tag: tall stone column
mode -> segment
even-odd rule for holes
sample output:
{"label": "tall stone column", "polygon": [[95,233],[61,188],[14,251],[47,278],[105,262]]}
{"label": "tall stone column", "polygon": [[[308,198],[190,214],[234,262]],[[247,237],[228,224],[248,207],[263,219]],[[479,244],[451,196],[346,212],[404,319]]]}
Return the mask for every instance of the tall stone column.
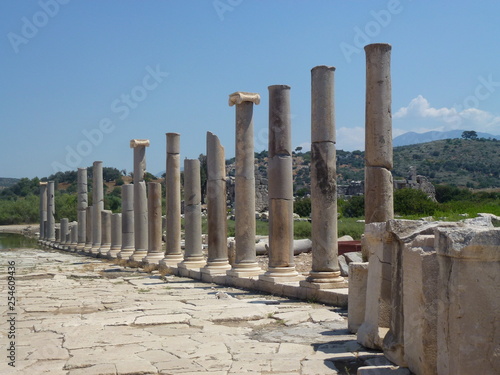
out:
{"label": "tall stone column", "polygon": [[142,260],[145,264],[147,269],[150,270],[157,268],[159,263],[164,257],[164,253],[162,249],[162,206],[161,199],[162,197],[161,184],[154,182],[148,182],[148,218],[149,216],[148,225],[148,246],[147,255]]}
{"label": "tall stone column", "polygon": [[47,234],[47,240],[49,244],[55,242],[56,239],[55,234],[55,221],[54,216],[55,212],[54,195],[54,181],[49,181],[47,187],[47,228],[48,226]]}
{"label": "tall stone column", "polygon": [[93,214],[93,206],[91,205],[86,207],[86,228],[85,245],[83,249],[83,252],[88,253],[92,252],[91,251],[93,240],[92,242],[93,228],[92,220]]}
{"label": "tall stone column", "polygon": [[105,256],[110,259],[114,259],[117,258],[117,254],[121,251],[122,241],[122,213],[113,213],[111,217],[111,244],[110,249]]}
{"label": "tall stone column", "polygon": [[95,161],[93,164],[92,192],[93,196],[93,203],[92,226],[92,247],[90,251],[91,255],[96,255],[99,253],[99,249],[101,245],[102,230],[101,221],[101,212],[104,208],[103,187],[103,178],[102,161]]}
{"label": "tall stone column", "polygon": [[133,178],[134,186],[134,217],[135,249],[133,253],[130,257],[130,260],[136,262],[141,262],[143,258],[147,255],[148,239],[148,225],[147,202],[146,184],[144,180],[144,176],[146,169],[146,149],[150,144],[149,140],[144,140],[134,139],[130,141],[130,147],[134,149],[134,174]]}
{"label": "tall stone column", "polygon": [[274,85],[268,87],[269,93],[269,132],[268,165],[269,216],[269,269],[260,279],[273,282],[280,281],[293,281],[301,279],[295,269],[293,243],[293,190],[292,157],[290,104],[290,87],[286,85]]}
{"label": "tall stone column", "polygon": [[69,226],[69,222],[67,218],[61,218],[60,223],[60,239],[59,248],[63,250],[67,249],[68,242]]}
{"label": "tall stone column", "polygon": [[318,66],[311,70],[312,105],[311,110],[311,190],[312,248],[312,270],[306,280],[301,282],[302,286],[319,289],[346,287],[344,280],[340,275],[340,268],[338,262],[337,198],[336,167],[334,93],[334,67]]}
{"label": "tall stone column", "polygon": [[166,160],[166,247],[165,257],[160,261],[160,268],[172,266],[176,266],[183,258],[181,248],[181,196],[180,173],[180,134],[176,133],[166,133],[166,147],[167,151]]}
{"label": "tall stone column", "polygon": [[236,248],[235,263],[231,270],[227,271],[227,275],[235,277],[249,277],[259,275],[262,271],[257,262],[255,247],[255,186],[254,163],[254,137],[253,110],[254,104],[258,105],[260,102],[260,95],[255,93],[235,92],[229,96],[229,106],[236,105],[236,156],[235,195],[236,224],[235,235]]}
{"label": "tall stone column", "polygon": [[68,247],[68,250],[72,251],[76,251],[76,249],[78,241],[78,223],[75,221],[70,223],[70,243]]}
{"label": "tall stone column", "polygon": [[98,255],[101,257],[106,257],[108,252],[111,247],[111,223],[112,211],[108,210],[102,210],[101,213],[101,243]]}
{"label": "tall stone column", "polygon": [[78,233],[77,246],[76,250],[80,251],[84,249],[86,240],[86,219],[87,221],[86,209],[88,205],[87,180],[87,168],[78,168],[77,181],[78,196],[77,207]]}
{"label": "tall stone column", "polygon": [[366,79],[365,144],[365,223],[384,222],[393,218],[393,182],[391,172],[393,165],[391,96],[391,80],[390,67],[391,45],[387,44],[372,44],[365,46],[366,60]]}
{"label": "tall stone column", "polygon": [[208,233],[208,256],[206,265],[200,272],[212,275],[221,274],[225,274],[231,267],[228,260],[227,235],[226,177],[224,148],[221,145],[218,137],[210,132],[207,132],[207,211]]}
{"label": "tall stone column", "polygon": [[127,261],[133,253],[135,248],[134,231],[134,186],[130,184],[121,186],[122,192],[121,196],[122,200],[122,240],[121,249],[119,253],[117,254],[117,258],[122,260]]}
{"label": "tall stone column", "polygon": [[185,203],[184,207],[185,223],[185,245],[184,260],[178,264],[178,268],[190,269],[203,267],[205,264],[202,248],[202,241],[201,237],[202,233],[201,212],[201,191],[200,168],[200,163],[198,159],[184,159],[184,193]]}
{"label": "tall stone column", "polygon": [[46,239],[45,236],[46,231],[45,226],[46,228],[47,214],[47,182],[41,182],[39,183],[40,189],[40,205],[39,203],[40,219],[39,240],[42,240]]}

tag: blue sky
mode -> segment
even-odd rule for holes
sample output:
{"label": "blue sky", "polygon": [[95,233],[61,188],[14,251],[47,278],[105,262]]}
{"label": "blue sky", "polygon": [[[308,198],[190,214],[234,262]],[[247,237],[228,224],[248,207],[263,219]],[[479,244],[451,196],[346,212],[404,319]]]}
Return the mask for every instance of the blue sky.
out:
{"label": "blue sky", "polygon": [[317,65],[335,66],[335,92],[337,148],[347,150],[364,149],[365,60],[363,45],[371,43],[392,43],[393,136],[409,131],[464,129],[500,134],[500,2],[388,0],[384,1],[214,0],[107,0],[60,0],[0,1],[0,85],[2,146],[0,150],[0,177],[45,177],[60,169],[68,170],[91,165],[94,160],[102,160],[106,166],[132,171],[132,151],[129,147],[130,138],[151,139],[147,153],[148,171],[155,174],[165,169],[165,132],[181,132],[181,157],[195,158],[205,152],[206,130],[219,136],[229,158],[234,156],[234,107],[228,107],[228,94],[237,91],[260,92],[262,103],[255,108],[255,151],[267,150],[268,104],[268,85],[286,84],[291,86],[293,146],[308,146],[310,139],[310,70]]}

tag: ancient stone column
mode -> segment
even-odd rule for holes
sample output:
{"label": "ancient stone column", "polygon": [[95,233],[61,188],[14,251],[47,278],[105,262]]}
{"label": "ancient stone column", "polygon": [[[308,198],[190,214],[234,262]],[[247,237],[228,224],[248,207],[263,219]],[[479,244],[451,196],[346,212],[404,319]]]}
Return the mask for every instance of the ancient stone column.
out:
{"label": "ancient stone column", "polygon": [[212,275],[221,274],[225,274],[227,270],[231,268],[228,261],[227,234],[226,178],[225,161],[225,156],[224,149],[221,145],[218,137],[210,132],[207,132],[207,210],[208,232],[208,256],[206,265],[200,272]]}
{"label": "ancient stone column", "polygon": [[130,256],[130,260],[136,262],[141,262],[143,258],[147,255],[148,239],[148,225],[147,202],[146,184],[144,180],[144,176],[146,169],[146,149],[150,144],[149,140],[144,140],[134,139],[130,141],[130,147],[134,149],[134,174],[133,178],[134,188],[134,218],[135,248],[134,253]]}
{"label": "ancient stone column", "polygon": [[184,159],[184,193],[185,203],[184,207],[185,223],[185,245],[184,260],[178,264],[178,268],[190,269],[203,267],[205,264],[202,248],[202,241],[201,236],[202,232],[201,213],[201,191],[200,168],[200,163],[198,159]]}
{"label": "ancient stone column", "polygon": [[83,249],[84,253],[90,253],[92,248],[92,242],[93,244],[92,238],[93,232],[92,228],[93,228],[92,220],[93,212],[93,206],[87,206],[86,211],[86,228],[85,245]]}
{"label": "ancient stone column", "polygon": [[166,163],[166,250],[164,259],[160,263],[160,267],[176,266],[183,258],[181,250],[181,202],[180,167],[180,134],[176,133],[166,133],[166,148],[167,148]]}
{"label": "ancient stone column", "polygon": [[122,213],[113,213],[111,216],[111,245],[109,250],[106,255],[106,257],[112,259],[117,258],[117,254],[121,251],[122,241]]}
{"label": "ancient stone column", "polygon": [[334,67],[324,66],[316,66],[311,71],[311,85],[312,95],[311,118],[311,212],[312,226],[311,232],[312,244],[312,269],[307,279],[301,282],[302,286],[319,289],[345,287],[344,279],[340,275],[340,270],[338,259],[337,203],[335,129],[334,94]]}
{"label": "ancient stone column", "polygon": [[255,186],[254,163],[254,137],[253,110],[254,104],[260,104],[260,95],[255,93],[235,92],[229,96],[229,106],[236,105],[236,151],[235,155],[236,161],[235,190],[235,220],[236,224],[235,235],[236,246],[235,263],[231,270],[227,271],[227,275],[235,277],[247,277],[259,275],[262,271],[257,262],[255,247]]}
{"label": "ancient stone column", "polygon": [[45,239],[45,227],[47,219],[47,182],[41,182],[39,183],[40,189],[40,205],[39,203],[40,219],[39,240],[41,240]]}
{"label": "ancient stone column", "polygon": [[86,213],[86,209],[88,205],[87,184],[87,168],[78,168],[77,181],[78,196],[77,207],[78,233],[77,246],[76,250],[80,251],[84,249],[86,240],[86,220],[87,218]]}
{"label": "ancient stone column", "polygon": [[65,250],[67,249],[68,241],[69,226],[69,222],[67,218],[61,218],[60,223],[60,235],[59,248]]}
{"label": "ancient stone column", "polygon": [[156,268],[161,260],[164,258],[164,253],[162,249],[162,208],[161,197],[162,199],[161,183],[149,182],[148,185],[148,242],[147,256],[144,257],[142,261],[147,265],[148,270]]}
{"label": "ancient stone column", "polygon": [[365,47],[366,57],[366,97],[365,126],[365,223],[384,222],[393,218],[393,182],[391,172],[393,165],[391,96],[391,81],[390,66],[391,44],[370,44]]}
{"label": "ancient stone column", "polygon": [[286,85],[274,85],[268,87],[269,93],[269,136],[268,159],[269,223],[269,269],[260,279],[273,282],[278,281],[293,281],[298,280],[299,276],[295,269],[294,259],[293,214],[293,190],[292,157],[290,103],[290,87]]}
{"label": "ancient stone column", "polygon": [[121,249],[119,253],[117,254],[117,258],[123,260],[128,260],[133,253],[135,248],[134,231],[134,186],[130,184],[128,185],[122,185],[122,195],[121,193],[122,201],[122,240]]}
{"label": "ancient stone column", "polygon": [[101,245],[102,230],[101,219],[101,212],[104,208],[103,191],[103,178],[102,161],[95,161],[93,164],[92,190],[93,198],[92,230],[92,247],[90,251],[91,255],[96,255],[99,253],[99,249]]}
{"label": "ancient stone column", "polygon": [[101,244],[99,249],[99,253],[98,253],[100,257],[106,257],[108,252],[111,247],[111,223],[112,211],[108,210],[102,210],[101,213]]}
{"label": "ancient stone column", "polygon": [[71,222],[69,227],[70,229],[70,242],[68,248],[68,250],[72,251],[76,251],[76,249],[78,241],[78,222],[74,221],[72,222]]}
{"label": "ancient stone column", "polygon": [[47,240],[50,244],[56,241],[55,233],[55,223],[54,216],[55,212],[54,197],[54,181],[49,181],[47,186],[47,225],[48,229],[47,234]]}

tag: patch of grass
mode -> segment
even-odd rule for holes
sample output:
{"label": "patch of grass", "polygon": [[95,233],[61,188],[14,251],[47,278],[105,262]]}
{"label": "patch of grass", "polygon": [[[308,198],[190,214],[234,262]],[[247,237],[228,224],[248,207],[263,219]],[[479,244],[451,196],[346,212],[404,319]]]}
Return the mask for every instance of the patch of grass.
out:
{"label": "patch of grass", "polygon": [[151,291],[151,289],[147,289],[142,288],[138,289],[138,292],[141,293],[147,293]]}

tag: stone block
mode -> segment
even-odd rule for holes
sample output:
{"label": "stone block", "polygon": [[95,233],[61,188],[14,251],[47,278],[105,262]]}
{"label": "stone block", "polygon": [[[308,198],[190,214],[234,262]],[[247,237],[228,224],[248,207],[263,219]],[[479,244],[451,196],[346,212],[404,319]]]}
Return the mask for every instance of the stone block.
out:
{"label": "stone block", "polygon": [[364,366],[357,369],[357,375],[411,375],[410,371],[406,368],[401,367],[397,366]]}
{"label": "stone block", "polygon": [[338,255],[339,269],[340,267],[341,276],[345,277],[349,276],[349,265],[348,265],[344,256],[345,255],[340,255],[339,257]]}
{"label": "stone block", "polygon": [[437,314],[437,369],[439,374],[463,375],[468,374],[500,374],[500,230],[500,228],[470,227],[460,228],[436,228],[436,248],[439,262],[438,293],[439,304]]}
{"label": "stone block", "polygon": [[368,262],[353,262],[349,264],[349,284],[348,307],[348,328],[351,333],[356,333],[364,320],[366,307],[367,280],[368,276]]}

